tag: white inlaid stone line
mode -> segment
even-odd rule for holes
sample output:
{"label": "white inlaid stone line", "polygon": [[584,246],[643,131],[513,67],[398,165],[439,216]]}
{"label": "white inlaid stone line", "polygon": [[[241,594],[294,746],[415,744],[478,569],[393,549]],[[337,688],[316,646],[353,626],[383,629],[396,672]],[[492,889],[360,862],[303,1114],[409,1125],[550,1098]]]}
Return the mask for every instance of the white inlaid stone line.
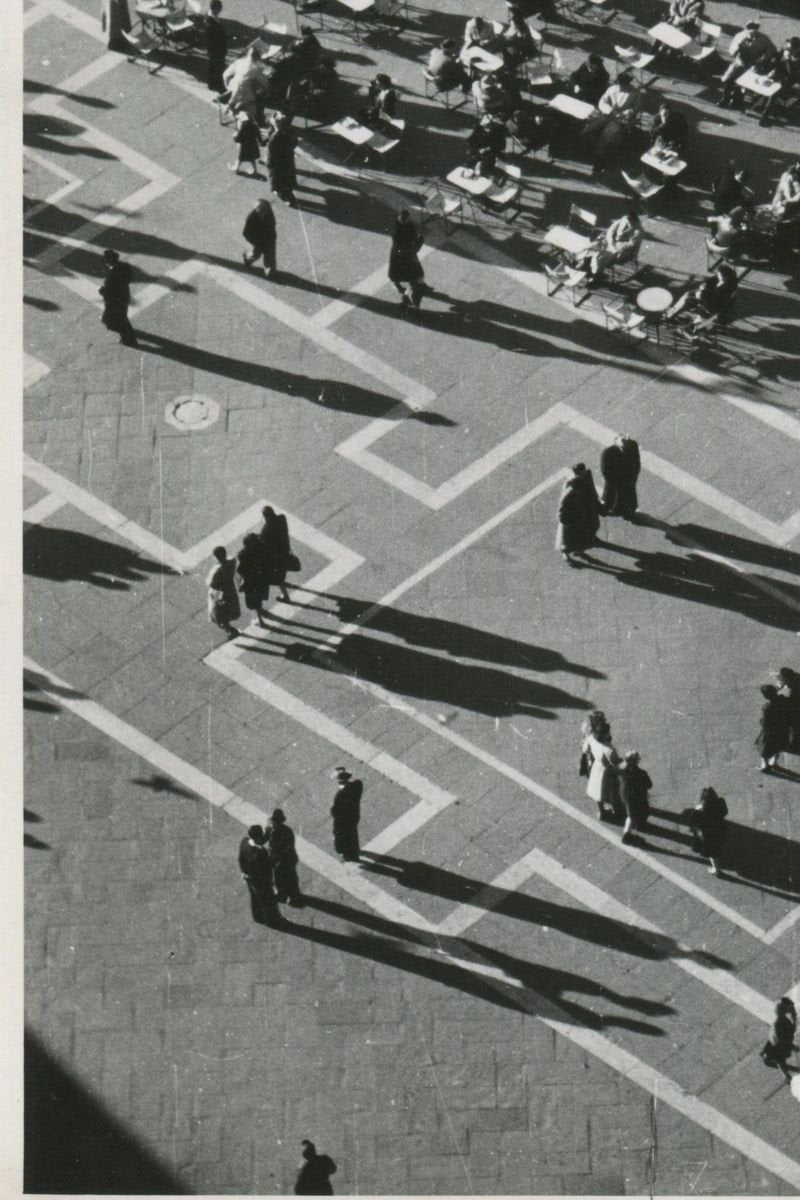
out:
{"label": "white inlaid stone line", "polygon": [[49,493],[42,497],[22,513],[23,521],[30,525],[39,525],[68,503],[64,498],[53,493]]}
{"label": "white inlaid stone line", "polygon": [[[493,895],[497,891],[514,891],[534,875],[545,880],[582,905],[587,911],[599,914],[627,926],[634,935],[660,950],[659,940],[668,936],[658,926],[539,849],[534,849],[504,871],[481,892],[477,893],[470,905],[462,905],[439,924],[438,931],[443,934],[460,937],[485,915],[484,911],[502,903],[503,897]],[[737,978],[731,971],[707,965],[702,954],[678,942],[668,956],[678,967],[762,1022],[770,1023],[773,1015],[774,1002]]]}
{"label": "white inlaid stone line", "polygon": [[766,933],[763,939],[766,944],[772,945],[791,930],[800,919],[800,904],[795,909],[788,913],[771,928]]}
{"label": "white inlaid stone line", "polygon": [[[387,267],[383,265],[349,289],[340,297],[323,306],[310,320],[317,327],[328,328],[339,319],[362,304],[368,299],[376,295],[388,285]],[[436,244],[428,242],[419,250],[418,259],[425,260],[436,248]]]}
{"label": "white inlaid stone line", "polygon": [[45,363],[26,352],[25,351],[23,361],[23,385],[24,389],[29,388],[50,373],[50,367]]}
{"label": "white inlaid stone line", "polygon": [[[602,1034],[577,1025],[572,1017],[566,1021],[559,1006],[484,958],[477,947],[471,945],[462,952],[434,951],[437,960],[483,976],[505,999],[510,986],[524,1008],[558,1034],[583,1049],[638,1086],[794,1188],[800,1188],[800,1164],[711,1105],[687,1093],[678,1083],[651,1067]],[[146,761],[245,825],[266,822],[266,814],[87,698],[71,691],[65,682],[48,673],[30,659],[23,660],[28,678],[40,691]],[[432,931],[430,925],[401,903],[385,894],[368,880],[298,837],[296,842],[299,858],[336,886],[387,919],[424,932]],[[399,942],[406,952],[421,953],[423,948]]]}
{"label": "white inlaid stone line", "polygon": [[64,181],[61,186],[37,204],[24,210],[24,221],[27,223],[49,206],[55,204],[84,184],[84,180],[70,172],[55,161],[31,150],[27,147],[23,147],[24,158],[34,163],[42,169],[56,176]]}

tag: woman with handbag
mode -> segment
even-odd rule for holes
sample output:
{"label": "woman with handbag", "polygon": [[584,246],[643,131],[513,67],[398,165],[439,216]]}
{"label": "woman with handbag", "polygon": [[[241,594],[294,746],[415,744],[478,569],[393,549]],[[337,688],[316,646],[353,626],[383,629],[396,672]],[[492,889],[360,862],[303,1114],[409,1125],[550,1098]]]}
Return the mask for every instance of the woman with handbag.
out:
{"label": "woman with handbag", "polygon": [[794,1040],[797,1028],[797,1017],[795,1005],[789,997],[785,996],[780,999],[775,1006],[776,1016],[767,1041],[760,1051],[760,1055],[765,1064],[771,1067],[776,1066],[780,1068],[787,1083],[792,1083],[790,1070],[798,1070],[788,1066],[788,1059],[793,1051],[799,1049]]}
{"label": "woman with handbag", "polygon": [[277,513],[271,506],[265,506],[262,510],[264,523],[258,535],[268,583],[277,585],[281,591],[281,599],[289,603],[290,598],[285,582],[287,570],[300,568],[298,561],[292,553],[286,515]]}
{"label": "woman with handbag", "polygon": [[238,636],[239,631],[232,625],[232,621],[240,617],[241,611],[234,576],[237,564],[235,559],[228,559],[225,547],[217,546],[212,553],[216,561],[206,580],[208,591],[208,618],[227,633],[229,640]]}
{"label": "woman with handbag", "polygon": [[702,788],[700,802],[689,813],[689,824],[692,836],[692,848],[698,853],[709,859],[710,864],[708,872],[715,875],[719,875],[719,860],[725,836],[724,823],[728,813],[727,802],[711,787]]}

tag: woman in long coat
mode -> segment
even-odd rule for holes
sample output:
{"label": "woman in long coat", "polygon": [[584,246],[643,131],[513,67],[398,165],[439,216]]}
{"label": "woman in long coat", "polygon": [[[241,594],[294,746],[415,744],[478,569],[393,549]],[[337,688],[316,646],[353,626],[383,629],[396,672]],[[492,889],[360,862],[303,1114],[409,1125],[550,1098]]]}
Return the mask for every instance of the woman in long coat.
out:
{"label": "woman in long coat", "polygon": [[609,815],[615,815],[619,806],[619,795],[617,773],[619,757],[612,743],[611,730],[602,712],[592,712],[583,726],[582,753],[587,755],[590,762],[586,793],[597,804],[598,818],[602,820]]}
{"label": "woman in long coat", "polygon": [[242,548],[237,557],[237,571],[240,581],[240,590],[244,595],[246,607],[254,612],[261,627],[265,627],[263,605],[268,600],[270,580],[258,534],[251,533],[244,536]]}
{"label": "woman in long coat", "polygon": [[573,474],[564,484],[559,502],[557,535],[555,544],[565,561],[574,565],[572,555],[583,555],[587,549],[594,545],[599,527],[601,510],[592,475],[582,462],[572,468]]}
{"label": "woman in long coat", "polygon": [[285,580],[291,554],[291,549],[287,517],[283,514],[279,514],[270,506],[265,506],[262,510],[264,523],[257,536],[268,583],[277,585],[281,591],[281,598],[288,603],[290,599]]}
{"label": "woman in long coat", "polygon": [[282,114],[276,120],[275,128],[268,139],[266,161],[272,190],[280,199],[295,207],[297,203],[294,193],[297,183],[295,163],[296,136],[290,125],[290,119]]}
{"label": "woman in long coat", "polygon": [[227,633],[229,640],[236,637],[239,632],[231,623],[240,617],[241,610],[234,578],[236,567],[236,560],[228,557],[224,547],[218,545],[212,552],[216,561],[206,580],[208,591],[208,618]]}
{"label": "woman in long coat", "polygon": [[[411,303],[415,308],[419,308],[424,288],[424,273],[418,255],[424,240],[412,220],[408,210],[404,208],[398,211],[392,237],[388,274],[390,280],[400,295],[400,301],[403,306]],[[405,290],[409,284],[409,293]]]}
{"label": "woman in long coat", "polygon": [[621,805],[625,813],[625,820],[622,837],[623,844],[631,841],[631,833],[636,834],[644,827],[649,815],[648,794],[653,785],[650,776],[640,765],[640,757],[637,751],[629,751],[623,757],[623,761],[618,772],[618,782]]}
{"label": "woman in long coat", "polygon": [[773,685],[761,685],[760,691],[766,702],[762,707],[759,732],[754,742],[760,752],[761,758],[759,770],[767,773],[777,766],[780,753],[789,750],[790,734],[790,708],[786,697],[779,694],[778,689]]}
{"label": "woman in long coat", "polygon": [[786,1081],[791,1084],[792,1080],[788,1060],[793,1051],[798,1048],[794,1043],[797,1027],[797,1019],[796,1008],[790,997],[786,996],[780,999],[775,1006],[775,1018],[767,1041],[760,1052],[763,1061],[769,1066],[779,1066]]}

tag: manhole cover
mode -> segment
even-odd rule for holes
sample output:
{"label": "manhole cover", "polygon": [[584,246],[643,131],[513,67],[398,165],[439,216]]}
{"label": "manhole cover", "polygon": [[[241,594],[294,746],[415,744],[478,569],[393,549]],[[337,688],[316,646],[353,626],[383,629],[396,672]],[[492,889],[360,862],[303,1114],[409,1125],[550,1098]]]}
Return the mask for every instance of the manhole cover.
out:
{"label": "manhole cover", "polygon": [[215,423],[219,415],[219,404],[214,400],[208,397],[199,395],[178,396],[166,406],[165,420],[174,427],[184,431],[195,431],[204,429]]}

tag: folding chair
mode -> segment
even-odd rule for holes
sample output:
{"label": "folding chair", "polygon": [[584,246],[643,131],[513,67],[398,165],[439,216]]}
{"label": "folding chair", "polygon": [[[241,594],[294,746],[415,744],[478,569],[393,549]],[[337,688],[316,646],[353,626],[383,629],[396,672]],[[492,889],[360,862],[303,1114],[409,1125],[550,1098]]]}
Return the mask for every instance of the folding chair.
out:
{"label": "folding chair", "polygon": [[648,204],[664,190],[665,184],[653,182],[644,176],[634,177],[628,174],[625,170],[621,170],[621,174],[628,189],[642,201],[648,211]]}
{"label": "folding chair", "polygon": [[647,336],[644,314],[638,312],[629,305],[620,300],[609,303],[603,302],[601,306],[605,319],[607,333],[621,333],[629,342],[633,341],[634,335],[638,330],[646,340]]}
{"label": "folding chair", "polygon": [[625,268],[629,268],[625,277],[632,280],[639,271],[639,259],[641,242],[628,251],[615,262],[609,264],[605,269],[611,281],[616,283],[618,275],[621,275]]}
{"label": "folding chair", "polygon": [[[435,79],[425,68],[423,72],[424,84],[424,94],[426,98],[433,98],[442,103],[446,110],[455,110],[460,108],[469,101],[469,95],[463,93],[458,86],[445,90],[437,88]],[[451,93],[456,93],[461,97],[457,99],[451,99]]]}
{"label": "folding chair", "polygon": [[486,212],[496,212],[507,223],[514,221],[521,211],[521,206],[519,199],[521,190],[518,184],[511,183],[507,184],[494,185],[478,199]]}
{"label": "folding chair", "polygon": [[706,253],[707,271],[711,272],[722,262],[731,262],[734,256],[734,253],[731,247],[724,247],[717,244],[712,237],[707,237],[705,243]]}
{"label": "folding chair", "polygon": [[[656,56],[652,53],[641,52],[632,47],[627,47],[615,44],[614,48],[618,61],[617,76],[624,70],[630,70],[638,74],[639,85],[644,87],[644,70],[654,62]],[[655,71],[652,78],[656,78]]]}
{"label": "folding chair", "polygon": [[718,43],[722,33],[721,25],[705,21],[699,21],[699,33],[693,44],[684,50],[684,58],[695,65],[699,65],[715,53],[718,48]]}
{"label": "folding chair", "polygon": [[[544,263],[544,268],[546,279],[546,293],[548,297],[553,295],[562,287],[570,288],[573,306],[577,306],[588,294],[587,282],[589,277],[586,272],[570,266],[565,262],[552,267]],[[580,302],[577,298],[579,289],[584,291]]]}
{"label": "folding chair", "polygon": [[450,218],[456,218],[459,225],[463,225],[463,203],[461,195],[445,193],[437,182],[423,180],[427,185],[426,189],[417,196],[417,205],[420,215],[420,223],[424,229],[426,222],[438,219],[442,221],[446,233],[451,232],[451,225]]}
{"label": "folding chair", "polygon": [[165,21],[165,37],[168,42],[178,45],[182,43],[193,45],[196,40],[198,31],[195,22],[184,12],[177,12]]}
{"label": "folding chair", "polygon": [[[617,14],[617,9],[609,7],[609,0],[560,0],[559,7],[574,19],[584,18],[591,14],[602,24],[608,24]],[[605,12],[607,15],[601,16],[601,12]]]}
{"label": "folding chair", "polygon": [[[142,28],[137,34],[122,30],[122,35],[129,48],[129,52],[127,56],[129,62],[135,63],[138,57],[144,59],[147,65],[152,54],[160,45],[159,39]],[[152,75],[162,68],[163,62],[152,66],[147,66],[148,74]]]}
{"label": "folding chair", "polygon": [[572,204],[570,207],[569,218],[566,226],[575,232],[592,237],[598,233],[598,215],[579,206]]}

